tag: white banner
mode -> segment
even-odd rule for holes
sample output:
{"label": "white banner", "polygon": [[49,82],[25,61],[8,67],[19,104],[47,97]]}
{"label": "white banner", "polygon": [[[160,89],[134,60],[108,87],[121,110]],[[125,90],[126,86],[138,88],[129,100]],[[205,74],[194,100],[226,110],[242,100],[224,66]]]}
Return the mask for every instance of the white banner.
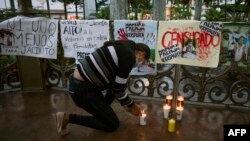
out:
{"label": "white banner", "polygon": [[158,34],[158,49],[156,55],[156,62],[160,64],[177,64],[193,66],[214,68],[218,66],[219,60],[221,40],[221,31],[224,25],[220,22],[195,21],[189,20],[179,20],[175,21],[171,21],[159,21]]}
{"label": "white banner", "polygon": [[109,20],[73,20],[75,21],[69,20],[63,20],[60,22],[61,28],[61,35],[62,45],[64,49],[64,55],[65,57],[76,58],[76,61],[83,58],[87,55],[88,55],[94,51],[98,48],[102,46],[104,42],[109,40]]}
{"label": "white banner", "polygon": [[0,39],[1,49],[1,54],[8,55],[19,55],[36,57],[43,58],[49,58],[56,59],[57,57],[57,48],[58,26],[58,20],[53,20],[41,17],[31,18],[18,16],[7,20],[0,23],[0,29],[6,29],[12,32],[14,34],[11,36],[5,35],[4,38]]}
{"label": "white banner", "polygon": [[142,43],[146,44],[149,48],[150,50],[150,54],[149,52],[150,57],[149,60],[142,61],[141,63],[137,63],[137,64],[133,69],[130,74],[140,75],[151,74],[155,74],[156,72],[155,54],[157,39],[156,41],[157,35],[157,21],[147,20],[138,21],[136,20],[115,20],[114,23],[114,36],[115,40],[132,40],[136,42],[137,43]]}

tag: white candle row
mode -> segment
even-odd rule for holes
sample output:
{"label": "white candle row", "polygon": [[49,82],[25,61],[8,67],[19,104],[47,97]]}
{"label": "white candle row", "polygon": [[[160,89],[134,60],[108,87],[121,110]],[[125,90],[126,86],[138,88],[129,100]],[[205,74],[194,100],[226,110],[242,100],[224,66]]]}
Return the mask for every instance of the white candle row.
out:
{"label": "white candle row", "polygon": [[[183,105],[184,107],[184,97],[182,96],[178,96],[177,99],[176,115],[177,120],[181,120],[182,118],[182,116],[184,108]],[[168,119],[169,117],[169,116],[171,109],[173,97],[172,95],[168,95],[166,98],[166,104],[163,105],[163,114],[165,119]]]}
{"label": "white candle row", "polygon": [[164,104],[163,106],[164,118],[167,119],[168,119],[171,107],[167,104]]}
{"label": "white candle row", "polygon": [[144,109],[141,113],[140,120],[140,125],[146,125],[147,121],[146,118],[147,116],[145,112],[144,113]]}
{"label": "white candle row", "polygon": [[[164,118],[167,119],[169,118],[169,116],[171,108],[173,97],[172,95],[168,95],[166,99],[166,104],[163,105]],[[183,109],[184,111],[183,103],[184,99],[183,96],[178,96],[177,100],[178,100],[177,106],[176,109],[177,120],[181,120],[182,119]],[[146,119],[147,117],[146,113],[144,111],[143,109],[140,117],[140,125],[146,125],[147,121]]]}
{"label": "white candle row", "polygon": [[[184,105],[184,97],[182,96],[178,96],[177,99],[177,106],[179,106],[183,107]],[[167,95],[166,99],[166,103],[170,106],[172,106],[173,96],[174,95]]]}
{"label": "white candle row", "polygon": [[[171,108],[168,104],[164,104],[163,106],[163,110],[164,118],[167,119],[169,118],[169,115]],[[176,110],[177,120],[181,120],[182,118],[182,116],[184,108],[179,106],[175,108],[177,109]]]}
{"label": "white candle row", "polygon": [[176,116],[177,120],[181,120],[182,118],[184,108],[180,106],[179,105],[176,109]]}
{"label": "white candle row", "polygon": [[178,106],[183,107],[184,105],[184,97],[182,96],[178,96],[177,99],[177,106],[180,107]]}

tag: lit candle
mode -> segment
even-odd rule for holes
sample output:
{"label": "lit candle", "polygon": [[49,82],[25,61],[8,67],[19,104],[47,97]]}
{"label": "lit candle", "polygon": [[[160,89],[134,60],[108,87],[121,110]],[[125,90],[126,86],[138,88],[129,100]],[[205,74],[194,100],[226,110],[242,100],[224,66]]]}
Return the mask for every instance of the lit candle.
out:
{"label": "lit candle", "polygon": [[169,106],[173,106],[172,105],[173,96],[172,95],[168,95],[166,98],[166,102]]}
{"label": "lit candle", "polygon": [[174,132],[175,130],[175,119],[169,119],[168,124],[168,131],[170,132]]}
{"label": "lit candle", "polygon": [[168,104],[164,104],[163,107],[164,118],[167,119],[168,119],[170,110],[171,108]]}
{"label": "lit candle", "polygon": [[144,113],[144,109],[141,113],[140,120],[140,125],[146,125],[146,118],[147,116],[145,112]]}
{"label": "lit candle", "polygon": [[177,120],[181,120],[182,118],[182,116],[184,108],[180,106],[179,105],[176,109]]}
{"label": "lit candle", "polygon": [[178,103],[177,101],[177,106],[179,106],[183,107],[184,105],[184,97],[182,96],[178,96],[177,99]]}

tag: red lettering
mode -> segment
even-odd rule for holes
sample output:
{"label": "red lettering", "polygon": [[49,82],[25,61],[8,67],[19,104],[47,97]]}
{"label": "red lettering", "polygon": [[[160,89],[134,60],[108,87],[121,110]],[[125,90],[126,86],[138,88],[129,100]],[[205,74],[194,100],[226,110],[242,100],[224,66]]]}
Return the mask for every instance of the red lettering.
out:
{"label": "red lettering", "polygon": [[[178,44],[179,46],[179,43],[182,47],[184,38],[185,34],[184,36],[183,33],[174,32],[170,32],[168,31],[163,34],[161,42],[162,42],[162,46],[165,48],[166,48],[173,45],[174,44]],[[170,40],[167,40],[167,36],[169,39]]]}
{"label": "red lettering", "polygon": [[[203,32],[179,32],[175,31],[171,32],[172,31],[167,31],[163,34],[162,38],[161,43],[164,48],[166,48],[174,44],[181,45],[179,46],[184,46],[184,39],[197,40],[198,49],[199,48],[209,48],[210,46],[217,47],[219,46],[221,38],[221,34],[220,36],[213,36],[210,34]],[[200,51],[203,52],[205,51]]]}
{"label": "red lettering", "polygon": [[[162,41],[161,39],[163,48],[168,48],[166,47],[170,46],[165,43],[165,39],[167,35],[167,34],[171,34],[171,32],[165,32],[162,37]],[[169,43],[168,42],[168,44],[169,44]]]}
{"label": "red lettering", "polygon": [[[218,47],[220,44],[221,39],[221,35],[217,36],[214,36],[219,38],[213,38],[212,42],[213,41],[212,43],[213,47]],[[217,39],[217,40],[216,41],[216,39]]]}
{"label": "red lettering", "polygon": [[193,39],[198,40],[200,37],[200,32],[193,32],[192,36],[193,34]]}

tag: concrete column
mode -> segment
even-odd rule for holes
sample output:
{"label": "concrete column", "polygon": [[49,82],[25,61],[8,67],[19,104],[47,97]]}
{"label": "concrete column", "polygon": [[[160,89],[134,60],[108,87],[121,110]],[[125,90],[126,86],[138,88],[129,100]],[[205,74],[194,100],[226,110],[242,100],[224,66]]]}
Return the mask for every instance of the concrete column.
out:
{"label": "concrete column", "polygon": [[28,92],[32,92],[43,91],[45,88],[45,83],[43,75],[42,63],[40,58],[29,57],[25,56],[18,56],[17,59],[18,71],[21,84],[21,87],[22,91]]}
{"label": "concrete column", "polygon": [[156,20],[162,20],[164,21],[166,17],[165,14],[166,16],[166,0],[153,0],[153,19]]}
{"label": "concrete column", "polygon": [[[42,76],[43,74],[43,68],[41,63],[41,59],[39,58],[24,56],[17,56],[17,63],[20,81],[21,81],[21,87],[22,91],[28,92],[37,91],[35,92],[44,90],[44,80]],[[19,9],[21,9],[22,15],[27,16],[32,16],[31,13],[32,5],[31,0],[18,0]]]}
{"label": "concrete column", "polygon": [[125,20],[127,19],[128,9],[128,4],[127,0],[110,0],[110,20]]}

